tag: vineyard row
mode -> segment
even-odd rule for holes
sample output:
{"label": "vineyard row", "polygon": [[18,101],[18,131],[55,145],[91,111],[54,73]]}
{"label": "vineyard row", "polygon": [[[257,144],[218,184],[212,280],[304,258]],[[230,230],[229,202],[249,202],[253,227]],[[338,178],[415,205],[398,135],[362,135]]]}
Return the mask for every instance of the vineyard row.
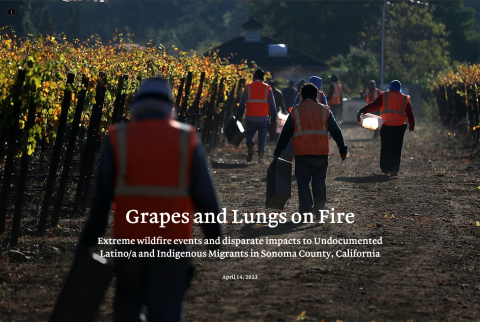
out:
{"label": "vineyard row", "polygon": [[[51,135],[43,137],[39,148],[29,152],[29,143],[35,139],[35,124],[43,121],[38,116],[39,102],[28,98],[30,92],[25,88],[27,71],[20,69],[11,90],[16,93],[10,113],[0,113],[3,124],[9,124],[9,127],[0,129],[0,156],[4,163],[0,165],[3,169],[3,174],[0,199],[0,234],[11,228],[10,243],[11,247],[15,247],[21,234],[22,215],[28,212],[37,215],[32,204],[39,203],[39,207],[36,234],[44,234],[49,222],[50,227],[58,227],[60,217],[69,213],[75,216],[85,214],[96,160],[98,156],[102,139],[105,133],[102,129],[122,121],[128,121],[129,116],[128,107],[132,95],[126,95],[125,86],[129,75],[119,75],[117,82],[116,94],[111,113],[104,107],[107,90],[105,73],[98,73],[94,91],[95,95],[90,98],[87,94],[92,84],[87,75],[82,75],[80,89],[72,88],[76,75],[70,72],[66,78],[66,84],[61,101],[61,109],[54,127],[50,126]],[[226,121],[234,114],[240,99],[245,82],[244,78],[227,88],[225,78],[210,80],[206,101],[201,104],[204,97],[205,71],[198,76],[189,71],[187,75],[179,80],[175,99],[177,121],[193,124],[201,133],[201,142],[208,151],[217,145],[222,138],[221,131]],[[200,79],[196,93],[191,93],[194,76]],[[81,121],[89,110],[88,123]],[[7,226],[7,219],[11,217],[11,226]],[[27,208],[25,198],[31,199]],[[137,78],[137,85],[141,83],[141,79]],[[75,107],[71,108],[72,103],[76,103]],[[3,142],[7,143],[4,149]],[[65,199],[73,201],[68,203]]]}

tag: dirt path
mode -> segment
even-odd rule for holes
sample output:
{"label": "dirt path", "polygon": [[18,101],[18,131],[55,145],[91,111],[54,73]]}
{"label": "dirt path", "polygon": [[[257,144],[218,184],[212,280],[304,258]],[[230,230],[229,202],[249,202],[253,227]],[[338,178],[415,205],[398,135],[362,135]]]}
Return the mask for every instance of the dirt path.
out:
{"label": "dirt path", "polygon": [[[343,125],[343,131],[351,156],[342,163],[335,148],[327,173],[328,205],[341,212],[354,212],[356,224],[286,224],[273,228],[257,225],[227,225],[224,233],[232,238],[279,238],[283,239],[322,238],[382,238],[383,245],[340,245],[244,246],[225,246],[223,250],[312,251],[333,251],[351,249],[380,252],[380,258],[279,258],[201,259],[197,261],[197,276],[188,294],[187,316],[199,321],[293,321],[305,310],[307,316],[319,322],[322,318],[326,321],[445,320],[480,320],[480,227],[473,227],[472,220],[480,220],[479,157],[473,160],[462,151],[451,147],[459,140],[450,135],[421,128],[416,132],[406,133],[400,175],[395,179],[380,174],[379,165],[380,140],[372,140],[372,132],[353,126]],[[238,160],[243,160],[244,151],[231,151],[211,155],[213,161],[227,164],[214,164],[214,175],[223,204],[229,210],[269,212],[263,207],[265,203],[265,177],[267,165],[254,165],[247,168],[233,164]],[[292,212],[298,209],[297,183],[293,180],[292,198],[285,207]],[[222,280],[223,275],[259,275],[257,280]],[[336,147],[332,140],[329,146]]]}
{"label": "dirt path", "polygon": [[[386,321],[390,320],[403,321],[480,321],[480,228],[474,225],[480,219],[480,156],[455,147],[460,140],[452,134],[420,127],[414,133],[406,133],[400,175],[393,179],[380,174],[379,159],[380,140],[372,140],[372,132],[354,126],[342,125],[351,157],[341,163],[333,141],[329,142],[332,150],[327,178],[328,199],[327,204],[338,212],[351,212],[355,214],[355,224],[283,224],[273,229],[263,225],[224,224],[225,237],[248,239],[310,239],[319,238],[382,239],[383,245],[284,245],[224,246],[222,251],[268,251],[297,252],[301,250],[333,252],[340,250],[377,251],[381,257],[279,258],[202,258],[195,261],[196,275],[187,297],[187,321],[296,321],[302,310],[311,321]],[[0,321],[43,321],[47,320],[72,260],[74,246],[83,220],[71,220],[61,222],[62,229],[51,230],[45,238],[23,237],[20,249],[31,256],[28,262],[6,261],[6,249],[0,250]],[[265,212],[265,178],[268,165],[244,165],[245,148],[226,147],[211,154],[214,177],[222,204],[230,212],[235,209],[241,212]],[[111,287],[98,315],[98,321],[111,321],[113,291]],[[297,186],[293,179],[292,189],[293,195],[286,207],[289,215],[298,209]],[[227,280],[221,278],[232,275],[243,275],[245,279]],[[204,237],[196,226],[196,237]],[[254,275],[255,279],[246,279],[248,275]],[[206,250],[203,246],[192,250]]]}

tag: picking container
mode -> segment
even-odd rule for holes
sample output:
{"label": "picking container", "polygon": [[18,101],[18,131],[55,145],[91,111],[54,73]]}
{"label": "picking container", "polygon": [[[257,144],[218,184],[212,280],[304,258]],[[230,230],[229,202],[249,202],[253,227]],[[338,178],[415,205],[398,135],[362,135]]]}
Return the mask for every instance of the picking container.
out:
{"label": "picking container", "polygon": [[277,122],[276,133],[281,134],[282,131],[288,117],[288,114],[284,114],[281,112],[279,113],[278,114],[278,118]]}
{"label": "picking container", "polygon": [[291,196],[291,185],[292,167],[292,163],[280,158],[273,160],[269,167],[267,171],[266,203],[266,208],[276,209],[283,210],[284,206],[287,201]]}
{"label": "picking container", "polygon": [[86,322],[93,321],[96,313],[100,304],[113,276],[113,267],[107,264],[105,259],[95,254],[92,255],[85,251],[78,254],[68,276],[60,294],[57,299],[53,314],[50,318],[50,322]]}
{"label": "picking container", "polygon": [[368,113],[364,114],[361,114],[360,117],[361,121],[358,123],[364,128],[369,129],[375,131],[380,131],[381,128],[385,120],[380,117],[380,116]]}
{"label": "picking container", "polygon": [[238,147],[245,136],[244,132],[245,132],[241,122],[236,119],[235,116],[231,116],[233,117],[226,123],[224,127],[223,132],[229,144],[231,144]]}

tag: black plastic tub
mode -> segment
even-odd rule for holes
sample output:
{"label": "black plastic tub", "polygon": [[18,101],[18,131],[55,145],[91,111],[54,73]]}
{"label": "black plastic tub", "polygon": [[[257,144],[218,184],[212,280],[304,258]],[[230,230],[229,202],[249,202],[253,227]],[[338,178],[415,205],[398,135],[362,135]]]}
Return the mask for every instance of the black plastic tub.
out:
{"label": "black plastic tub", "polygon": [[223,130],[224,135],[227,139],[228,143],[238,147],[243,139],[245,138],[244,130],[242,124],[233,116],[226,124]]}
{"label": "black plastic tub", "polygon": [[286,160],[279,158],[273,160],[269,167],[267,171],[266,203],[267,208],[282,210],[284,209],[284,205],[291,196],[291,187],[292,167],[292,163]]}
{"label": "black plastic tub", "polygon": [[105,259],[95,254],[93,256],[85,251],[77,255],[73,266],[70,271],[66,281],[57,300],[54,311],[49,322],[86,322],[93,321],[100,304],[113,276],[113,267],[107,264]]}

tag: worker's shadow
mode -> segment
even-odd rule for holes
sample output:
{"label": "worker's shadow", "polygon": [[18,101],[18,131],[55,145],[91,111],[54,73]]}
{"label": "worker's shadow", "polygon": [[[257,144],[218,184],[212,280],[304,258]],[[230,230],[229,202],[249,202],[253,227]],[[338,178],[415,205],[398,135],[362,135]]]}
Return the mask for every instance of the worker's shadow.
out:
{"label": "worker's shadow", "polygon": [[246,164],[228,163],[224,163],[212,162],[211,166],[212,166],[213,169],[231,169],[242,168],[246,168],[250,165]]}
{"label": "worker's shadow", "polygon": [[297,232],[312,229],[319,226],[313,224],[307,224],[303,223],[295,224],[291,222],[288,222],[284,224],[280,224],[273,228],[266,226],[256,227],[255,224],[248,224],[243,226],[240,230],[240,238],[250,239],[257,238],[265,236],[270,236],[287,234],[293,232]]}
{"label": "worker's shadow", "polygon": [[391,180],[391,177],[387,175],[370,175],[372,176],[362,177],[337,177],[333,180],[337,181],[353,183],[378,183],[387,182]]}

